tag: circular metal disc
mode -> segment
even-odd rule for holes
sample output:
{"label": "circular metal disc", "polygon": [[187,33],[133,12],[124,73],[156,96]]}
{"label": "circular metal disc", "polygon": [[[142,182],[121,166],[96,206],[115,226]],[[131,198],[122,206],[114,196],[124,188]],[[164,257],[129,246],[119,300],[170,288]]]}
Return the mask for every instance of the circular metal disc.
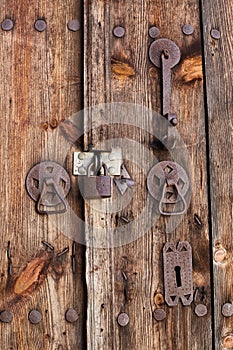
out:
{"label": "circular metal disc", "polygon": [[[45,179],[52,179],[56,185],[60,187],[63,191],[65,198],[69,192],[70,188],[70,178],[67,172],[62,166],[55,162],[50,161],[46,161],[37,164],[30,170],[27,176],[26,181],[26,186],[28,193],[33,200],[37,201],[40,195]],[[59,198],[54,198],[53,203],[54,206],[60,203]]]}
{"label": "circular metal disc", "polygon": [[[168,174],[174,170],[177,172],[177,185],[181,194],[185,196],[189,188],[189,179],[187,174],[183,168],[178,164],[174,162],[170,161],[162,161],[153,166],[150,170],[147,177],[147,186],[148,190],[152,197],[159,201],[160,201],[167,174]],[[180,201],[180,196],[175,196],[173,186],[167,186],[167,193],[171,193],[170,197],[164,199],[163,203],[175,203]]]}
{"label": "circular metal disc", "polygon": [[169,56],[167,60],[169,63],[171,68],[172,68],[179,63],[181,55],[179,47],[172,41],[169,39],[163,38],[161,39],[155,40],[151,45],[149,51],[149,56],[151,61],[156,67],[160,68],[161,66],[161,56],[164,51],[166,51],[167,52]]}

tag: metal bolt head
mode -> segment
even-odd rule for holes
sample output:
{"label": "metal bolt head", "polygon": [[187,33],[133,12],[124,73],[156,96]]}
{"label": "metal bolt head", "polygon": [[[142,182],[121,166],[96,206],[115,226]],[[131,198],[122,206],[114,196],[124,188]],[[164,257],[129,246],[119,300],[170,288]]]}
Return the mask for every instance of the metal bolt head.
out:
{"label": "metal bolt head", "polygon": [[1,24],[1,26],[2,30],[7,31],[8,31],[12,30],[14,26],[14,22],[10,19],[5,19]]}
{"label": "metal bolt head", "polygon": [[159,28],[158,28],[154,26],[152,27],[150,27],[149,30],[149,36],[154,39],[155,38],[159,36],[160,32]]}
{"label": "metal bolt head", "polygon": [[121,26],[116,26],[113,30],[114,37],[115,36],[119,38],[122,38],[125,34],[125,28]]}
{"label": "metal bolt head", "polygon": [[206,315],[208,311],[206,306],[202,304],[198,304],[195,308],[195,313],[198,317],[202,317]]}
{"label": "metal bolt head", "polygon": [[42,319],[42,314],[37,310],[31,310],[29,313],[28,317],[29,321],[33,324],[38,324]]}
{"label": "metal bolt head", "polygon": [[73,323],[77,321],[79,316],[78,317],[78,312],[74,309],[73,308],[69,308],[66,312],[65,314],[65,318],[67,322],[72,323]]}
{"label": "metal bolt head", "polygon": [[81,26],[80,23],[81,22],[77,19],[73,19],[75,20],[70,20],[67,25],[68,29],[71,31],[75,32],[79,30]]}
{"label": "metal bolt head", "polygon": [[118,315],[117,321],[120,326],[123,327],[127,326],[129,322],[129,317],[126,313],[122,313]]}
{"label": "metal bolt head", "polygon": [[222,307],[222,315],[225,317],[231,317],[233,314],[233,305],[230,303],[225,303]]}
{"label": "metal bolt head", "polygon": [[80,167],[79,166],[78,171],[81,175],[85,175],[86,171],[84,167]]}
{"label": "metal bolt head", "polygon": [[38,19],[38,21],[37,19],[34,25],[35,29],[40,32],[43,32],[47,27],[46,21],[42,19]]}
{"label": "metal bolt head", "polygon": [[109,175],[114,175],[114,174],[116,170],[114,167],[111,167],[108,169]]}
{"label": "metal bolt head", "polygon": [[153,316],[156,321],[161,321],[165,319],[167,315],[164,309],[156,309],[155,311],[154,309]]}
{"label": "metal bolt head", "polygon": [[1,312],[0,315],[0,321],[6,323],[10,323],[12,321],[13,317],[13,315],[11,311],[9,310],[5,310]]}
{"label": "metal bolt head", "polygon": [[182,28],[183,33],[186,35],[192,35],[194,33],[194,29],[192,25],[188,24],[185,24]]}
{"label": "metal bolt head", "polygon": [[216,29],[212,29],[210,33],[212,38],[218,40],[220,39],[221,35],[220,31]]}

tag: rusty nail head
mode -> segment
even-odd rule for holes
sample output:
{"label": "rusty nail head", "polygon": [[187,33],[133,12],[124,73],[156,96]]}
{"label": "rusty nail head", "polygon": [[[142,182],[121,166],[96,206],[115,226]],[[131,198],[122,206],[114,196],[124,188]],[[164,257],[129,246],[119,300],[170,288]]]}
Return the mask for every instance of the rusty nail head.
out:
{"label": "rusty nail head", "polygon": [[212,38],[217,40],[220,39],[221,35],[220,31],[216,29],[212,29],[210,33]]}
{"label": "rusty nail head", "polygon": [[164,309],[156,309],[155,311],[154,309],[153,316],[156,321],[161,321],[165,319],[167,315]]}
{"label": "rusty nail head", "polygon": [[202,317],[206,315],[207,313],[207,308],[206,306],[202,304],[198,304],[195,308],[195,313],[198,317]]}
{"label": "rusty nail head", "polygon": [[7,31],[8,31],[12,30],[14,26],[14,22],[10,19],[7,19],[3,20],[3,21],[1,25],[2,30]]}
{"label": "rusty nail head", "polygon": [[113,30],[114,37],[115,36],[119,38],[122,38],[125,34],[125,28],[121,26],[116,26]]}
{"label": "rusty nail head", "polygon": [[75,20],[70,20],[67,25],[68,29],[71,31],[75,32],[79,30],[80,30],[81,24],[80,26],[80,21],[77,19],[73,19]]}
{"label": "rusty nail head", "polygon": [[194,29],[192,25],[188,24],[185,24],[182,28],[183,33],[186,35],[192,35],[194,33]]}
{"label": "rusty nail head", "polygon": [[231,317],[233,314],[233,305],[230,303],[225,303],[222,308],[222,315],[225,317]]}
{"label": "rusty nail head", "polygon": [[13,317],[13,315],[11,311],[9,310],[5,310],[1,312],[0,315],[0,321],[6,323],[10,323],[12,321]]}
{"label": "rusty nail head", "polygon": [[149,30],[149,36],[154,39],[155,38],[159,36],[160,32],[159,28],[158,28],[154,26],[152,27],[150,27]]}
{"label": "rusty nail head", "polygon": [[34,26],[37,31],[41,32],[45,30],[47,26],[46,21],[42,19],[37,19],[34,25]]}
{"label": "rusty nail head", "polygon": [[123,313],[119,314],[119,315],[117,319],[118,324],[123,327],[127,326],[129,322],[129,317],[126,313]]}
{"label": "rusty nail head", "polygon": [[78,319],[78,313],[75,309],[71,308],[70,308],[66,311],[65,315],[66,321],[70,323],[73,323],[77,321]]}
{"label": "rusty nail head", "polygon": [[33,324],[38,324],[42,319],[42,314],[37,310],[31,310],[29,313],[28,317],[30,322]]}

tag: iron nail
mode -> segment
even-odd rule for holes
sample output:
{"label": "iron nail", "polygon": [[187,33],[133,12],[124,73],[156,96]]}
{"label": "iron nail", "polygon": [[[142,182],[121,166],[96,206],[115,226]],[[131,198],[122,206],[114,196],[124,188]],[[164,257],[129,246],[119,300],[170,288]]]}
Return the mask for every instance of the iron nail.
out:
{"label": "iron nail", "polygon": [[51,250],[54,251],[54,247],[49,243],[45,241],[41,241],[42,244]]}
{"label": "iron nail", "polygon": [[231,317],[233,314],[233,305],[230,303],[225,303],[222,307],[222,315],[225,317]]}
{"label": "iron nail", "polygon": [[67,247],[65,248],[55,256],[59,257],[69,252],[69,247]]}
{"label": "iron nail", "polygon": [[121,216],[120,219],[125,222],[128,223],[129,223],[129,220],[125,217]]}
{"label": "iron nail", "polygon": [[72,323],[76,322],[78,319],[78,314],[76,310],[72,308],[71,308],[67,309],[67,310],[65,314],[65,318],[67,322]]}
{"label": "iron nail", "polygon": [[196,223],[200,226],[202,226],[202,223],[200,219],[197,214],[194,214],[194,219]]}
{"label": "iron nail", "polygon": [[34,25],[35,29],[40,32],[44,31],[47,27],[47,25],[46,21],[42,19],[38,19],[38,21],[37,19]]}
{"label": "iron nail", "polygon": [[81,27],[80,22],[78,19],[73,19],[75,20],[70,20],[67,25],[67,26],[69,30],[74,32],[78,31]]}
{"label": "iron nail", "polygon": [[195,308],[195,313],[198,317],[202,317],[206,315],[207,313],[207,307],[203,304],[198,304]]}
{"label": "iron nail", "polygon": [[160,321],[164,320],[167,316],[167,315],[164,309],[155,309],[153,313],[153,316],[156,321]]}
{"label": "iron nail", "polygon": [[121,26],[116,26],[113,30],[114,37],[115,36],[119,38],[122,38],[125,34],[125,28]]}
{"label": "iron nail", "polygon": [[37,310],[31,310],[29,313],[28,317],[29,321],[33,324],[38,324],[42,319],[42,314]]}
{"label": "iron nail", "polygon": [[11,311],[9,310],[3,310],[0,314],[0,321],[6,323],[10,323],[12,320],[13,319],[13,315]]}
{"label": "iron nail", "polygon": [[8,31],[12,30],[14,26],[14,22],[10,19],[5,19],[1,24],[1,26],[2,30],[7,31]]}
{"label": "iron nail", "polygon": [[10,241],[8,241],[7,252],[7,257],[9,261],[11,258],[11,254]]}
{"label": "iron nail", "polygon": [[188,24],[185,24],[182,28],[183,33],[186,35],[192,35],[194,33],[194,29],[192,25]]}
{"label": "iron nail", "polygon": [[149,28],[149,36],[154,39],[155,38],[159,36],[160,32],[159,28],[158,28],[154,26],[153,26]]}
{"label": "iron nail", "polygon": [[122,271],[122,275],[124,280],[127,281],[128,279],[126,273]]}
{"label": "iron nail", "polygon": [[211,32],[210,33],[212,38],[218,40],[220,39],[221,35],[220,31],[216,29],[211,29]]}
{"label": "iron nail", "polygon": [[175,126],[178,124],[178,120],[175,116],[172,120],[171,118],[171,123],[174,127]]}
{"label": "iron nail", "polygon": [[105,304],[103,302],[101,305],[102,310],[103,309],[105,308]]}
{"label": "iron nail", "polygon": [[117,321],[120,326],[124,327],[128,325],[129,321],[129,317],[126,313],[122,313],[118,315]]}

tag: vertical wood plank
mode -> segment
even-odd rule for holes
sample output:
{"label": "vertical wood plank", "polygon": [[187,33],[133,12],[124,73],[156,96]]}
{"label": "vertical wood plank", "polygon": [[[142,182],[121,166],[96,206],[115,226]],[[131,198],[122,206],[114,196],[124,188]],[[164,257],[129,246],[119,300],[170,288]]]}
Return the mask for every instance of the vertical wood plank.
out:
{"label": "vertical wood plank", "polygon": [[[72,240],[63,234],[62,227],[66,226],[73,230],[73,235],[77,234],[77,229],[70,226],[70,214],[65,214],[52,220],[45,215],[38,215],[35,210],[35,204],[26,193],[25,180],[27,173],[33,165],[45,159],[53,160],[72,168],[65,159],[62,148],[66,140],[57,132],[62,122],[82,108],[81,91],[81,74],[82,60],[78,53],[81,49],[81,32],[70,32],[67,27],[67,22],[72,19],[80,18],[80,1],[70,0],[60,2],[42,1],[8,1],[2,0],[0,5],[1,11],[1,22],[5,17],[13,19],[15,25],[13,30],[8,32],[0,31],[0,44],[1,48],[0,61],[1,80],[0,82],[1,124],[0,136],[1,140],[0,154],[1,174],[0,180],[1,202],[0,208],[1,214],[1,247],[0,262],[1,270],[0,309],[10,309],[13,313],[13,320],[11,324],[0,323],[1,334],[0,349],[83,349],[85,345],[84,329],[85,323],[85,309],[83,267],[84,250],[82,246],[76,244],[76,274],[72,273],[71,262]],[[72,176],[72,185],[73,189],[68,198],[69,203],[77,213],[82,211],[81,205],[77,198],[76,181]],[[54,246],[55,254],[69,246],[69,252],[57,259],[40,243],[43,239]],[[65,311],[71,307],[76,308],[80,319],[74,324],[68,324],[65,319]],[[28,314],[31,309],[38,309],[41,313],[43,318],[39,325],[32,325],[28,319]],[[37,18],[46,18],[47,29],[40,33],[34,29],[34,23]],[[12,276],[9,275],[7,253],[8,241],[11,249]],[[19,277],[21,277],[21,282],[19,287]]]}
{"label": "vertical wood plank", "polygon": [[[202,1],[203,28],[205,57],[207,102],[209,133],[210,188],[211,208],[211,218],[213,235],[212,239],[213,257],[214,302],[215,308],[214,314],[215,324],[215,349],[232,348],[233,344],[233,336],[232,319],[223,317],[221,310],[224,304],[233,300],[232,281],[232,252],[233,248],[232,239],[232,134],[232,71],[233,62],[232,55],[232,15],[233,11],[232,2],[228,1],[215,0],[211,2],[206,1]],[[212,28],[220,31],[220,40],[214,39],[211,35]]]}
{"label": "vertical wood plank", "polygon": [[[133,192],[133,200],[118,213],[111,212],[118,191],[114,188],[112,200],[86,202],[85,210],[87,246],[86,257],[86,275],[88,296],[87,323],[87,349],[212,349],[211,314],[211,301],[209,263],[209,247],[205,123],[199,5],[199,1],[142,1],[144,2],[85,0],[85,26],[86,30],[85,45],[85,107],[93,107],[86,113],[85,122],[86,131],[85,148],[102,148],[106,139],[115,137],[134,141],[138,149],[127,162],[127,166],[136,183]],[[151,40],[148,35],[148,28],[155,24],[160,30],[160,36],[174,40],[181,49],[182,59],[178,66],[173,70],[172,81],[172,110],[176,112],[180,121],[178,130],[189,150],[190,162],[188,169],[193,185],[193,197],[187,213],[177,229],[169,234],[165,234],[165,223],[162,218],[154,226],[142,233],[141,237],[124,246],[119,237],[119,247],[111,248],[115,237],[110,230],[125,225],[125,235],[134,235],[121,217],[126,217],[130,222],[136,219],[145,205],[147,197],[146,180],[146,171],[137,165],[138,157],[145,159],[149,152],[153,156],[153,150],[150,146],[154,138],[146,132],[149,118],[142,108],[141,115],[135,114],[135,120],[141,128],[118,125],[105,126],[106,114],[111,112],[111,108],[105,112],[103,106],[99,106],[98,122],[102,120],[103,126],[95,129],[94,106],[107,102],[124,102],[142,105],[160,112],[160,71],[152,66],[148,59],[148,50]],[[191,307],[182,307],[168,308],[163,301],[162,249],[166,241],[177,241],[188,240],[193,247],[193,272],[196,300]],[[156,307],[155,302],[167,311],[166,321],[156,322],[151,315]],[[194,307],[200,302],[207,306],[208,314],[200,319],[194,314]],[[136,229],[141,229],[148,220],[153,220],[154,210],[152,205],[146,212]],[[122,312],[129,314],[129,324],[125,327],[120,327],[117,323],[117,317]],[[123,26],[127,32],[122,39],[113,36],[112,31],[117,24]],[[192,24],[195,30],[193,36],[185,36],[182,32],[182,26],[187,23]],[[154,151],[159,161],[171,156],[161,148]],[[123,155],[129,151],[130,146],[124,146]],[[107,242],[106,246],[101,248],[101,242]],[[182,149],[179,156],[182,160]],[[92,127],[92,132],[86,132]],[[127,200],[122,197],[122,203]]]}

